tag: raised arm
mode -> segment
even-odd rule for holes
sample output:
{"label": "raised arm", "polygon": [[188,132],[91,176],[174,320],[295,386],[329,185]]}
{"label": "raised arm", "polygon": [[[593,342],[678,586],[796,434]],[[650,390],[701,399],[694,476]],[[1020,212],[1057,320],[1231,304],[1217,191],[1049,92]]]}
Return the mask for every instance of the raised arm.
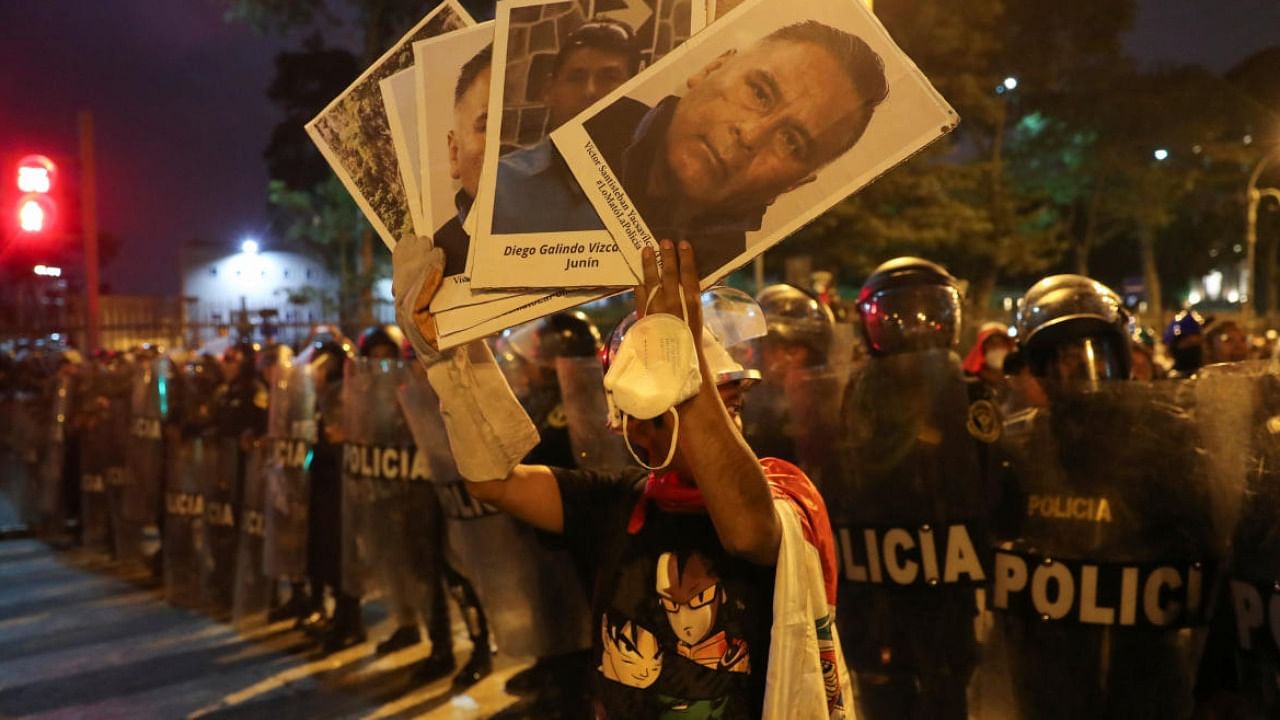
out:
{"label": "raised arm", "polygon": [[702,374],[702,383],[699,393],[679,406],[680,425],[675,466],[690,474],[700,490],[720,541],[728,552],[762,565],[773,565],[776,561],[781,539],[781,531],[770,490],[760,462],[744,440],[716,385],[703,353],[699,279],[692,248],[688,242],[681,242],[678,252],[669,241],[663,241],[661,248],[663,267],[660,272],[652,249],[644,252],[644,285],[637,293],[637,297],[647,297],[652,288],[661,286],[650,311],[679,313],[681,292],[688,310],[688,322],[694,339]]}

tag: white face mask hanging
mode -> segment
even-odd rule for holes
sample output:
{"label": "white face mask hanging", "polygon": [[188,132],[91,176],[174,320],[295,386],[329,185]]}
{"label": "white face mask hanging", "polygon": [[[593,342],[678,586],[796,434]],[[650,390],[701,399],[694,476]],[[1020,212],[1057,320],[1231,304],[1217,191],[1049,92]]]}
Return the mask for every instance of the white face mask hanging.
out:
{"label": "white face mask hanging", "polygon": [[[688,311],[685,298],[680,294],[683,319],[667,313],[647,314],[628,330],[604,379],[604,384],[610,417],[621,427],[627,448],[637,463],[651,471],[658,471],[668,466],[674,457],[679,431],[679,414],[675,407],[698,393],[702,380],[696,349],[687,321]],[[643,420],[659,417],[669,411],[675,416],[670,447],[664,463],[652,467],[639,458],[627,438],[627,416]],[[646,302],[646,313],[659,289],[654,287]]]}

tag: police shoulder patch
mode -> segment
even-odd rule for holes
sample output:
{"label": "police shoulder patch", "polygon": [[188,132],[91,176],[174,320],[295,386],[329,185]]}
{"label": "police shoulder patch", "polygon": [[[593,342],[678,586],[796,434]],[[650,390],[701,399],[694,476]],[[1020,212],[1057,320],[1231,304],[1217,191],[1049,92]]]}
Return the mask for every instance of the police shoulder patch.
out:
{"label": "police shoulder patch", "polygon": [[567,414],[562,403],[557,405],[547,414],[546,424],[549,428],[562,429],[568,427],[568,419]]}
{"label": "police shoulder patch", "polygon": [[996,442],[1000,438],[1002,429],[1002,422],[999,411],[995,404],[989,400],[982,399],[970,404],[966,423],[966,427],[971,436],[980,441],[988,444]]}

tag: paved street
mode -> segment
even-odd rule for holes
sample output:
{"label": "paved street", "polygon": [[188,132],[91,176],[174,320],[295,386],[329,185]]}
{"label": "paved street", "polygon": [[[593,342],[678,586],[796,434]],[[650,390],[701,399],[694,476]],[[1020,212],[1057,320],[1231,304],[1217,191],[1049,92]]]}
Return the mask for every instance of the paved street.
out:
{"label": "paved street", "polygon": [[[0,718],[345,718],[419,717],[443,720],[481,718],[515,701],[501,690],[505,679],[525,665],[499,655],[498,671],[465,695],[451,696],[447,680],[426,687],[412,687],[408,667],[428,651],[424,645],[376,660],[371,645],[390,631],[385,623],[371,628],[369,643],[329,657],[317,656],[303,635],[284,623],[239,632],[194,612],[169,608],[146,576],[123,574],[102,558],[82,551],[55,551],[35,540],[0,541]],[[461,654],[470,650],[460,625],[457,645]]]}

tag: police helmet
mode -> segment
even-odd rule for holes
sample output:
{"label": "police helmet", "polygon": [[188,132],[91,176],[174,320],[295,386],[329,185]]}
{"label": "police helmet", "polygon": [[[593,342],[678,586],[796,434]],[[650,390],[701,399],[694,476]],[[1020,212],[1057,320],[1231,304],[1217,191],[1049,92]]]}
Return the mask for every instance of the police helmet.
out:
{"label": "police helmet", "polygon": [[357,342],[359,356],[363,358],[370,357],[381,348],[385,353],[388,349],[391,353],[383,357],[396,358],[402,358],[405,345],[405,335],[395,324],[373,325],[365,329],[361,334]]}
{"label": "police helmet", "polygon": [[865,343],[871,355],[882,356],[939,349],[955,349],[959,344],[962,316],[960,284],[943,266],[918,257],[899,257],[883,263],[870,275],[860,291],[857,304],[861,331]]}
{"label": "police helmet", "polygon": [[1044,278],[1029,289],[1022,300],[1015,322],[1019,342],[1027,357],[1032,374],[1041,377],[1054,377],[1057,368],[1057,379],[1113,380],[1129,378],[1132,364],[1130,345],[1130,319],[1118,295],[1103,284],[1081,275],[1057,275]]}
{"label": "police helmet", "polygon": [[352,357],[350,346],[332,339],[314,342],[309,349],[309,365],[316,378],[325,382],[332,382],[342,379],[346,360]]}
{"label": "police helmet", "polygon": [[1197,336],[1203,333],[1205,322],[1204,318],[1196,311],[1188,309],[1179,313],[1165,330],[1162,339],[1163,344],[1171,348],[1182,338]]}
{"label": "police helmet", "polygon": [[767,341],[803,346],[809,349],[808,366],[825,365],[832,341],[834,318],[829,308],[803,289],[789,284],[777,284],[766,287],[757,295],[756,300],[763,312],[767,323]]}

